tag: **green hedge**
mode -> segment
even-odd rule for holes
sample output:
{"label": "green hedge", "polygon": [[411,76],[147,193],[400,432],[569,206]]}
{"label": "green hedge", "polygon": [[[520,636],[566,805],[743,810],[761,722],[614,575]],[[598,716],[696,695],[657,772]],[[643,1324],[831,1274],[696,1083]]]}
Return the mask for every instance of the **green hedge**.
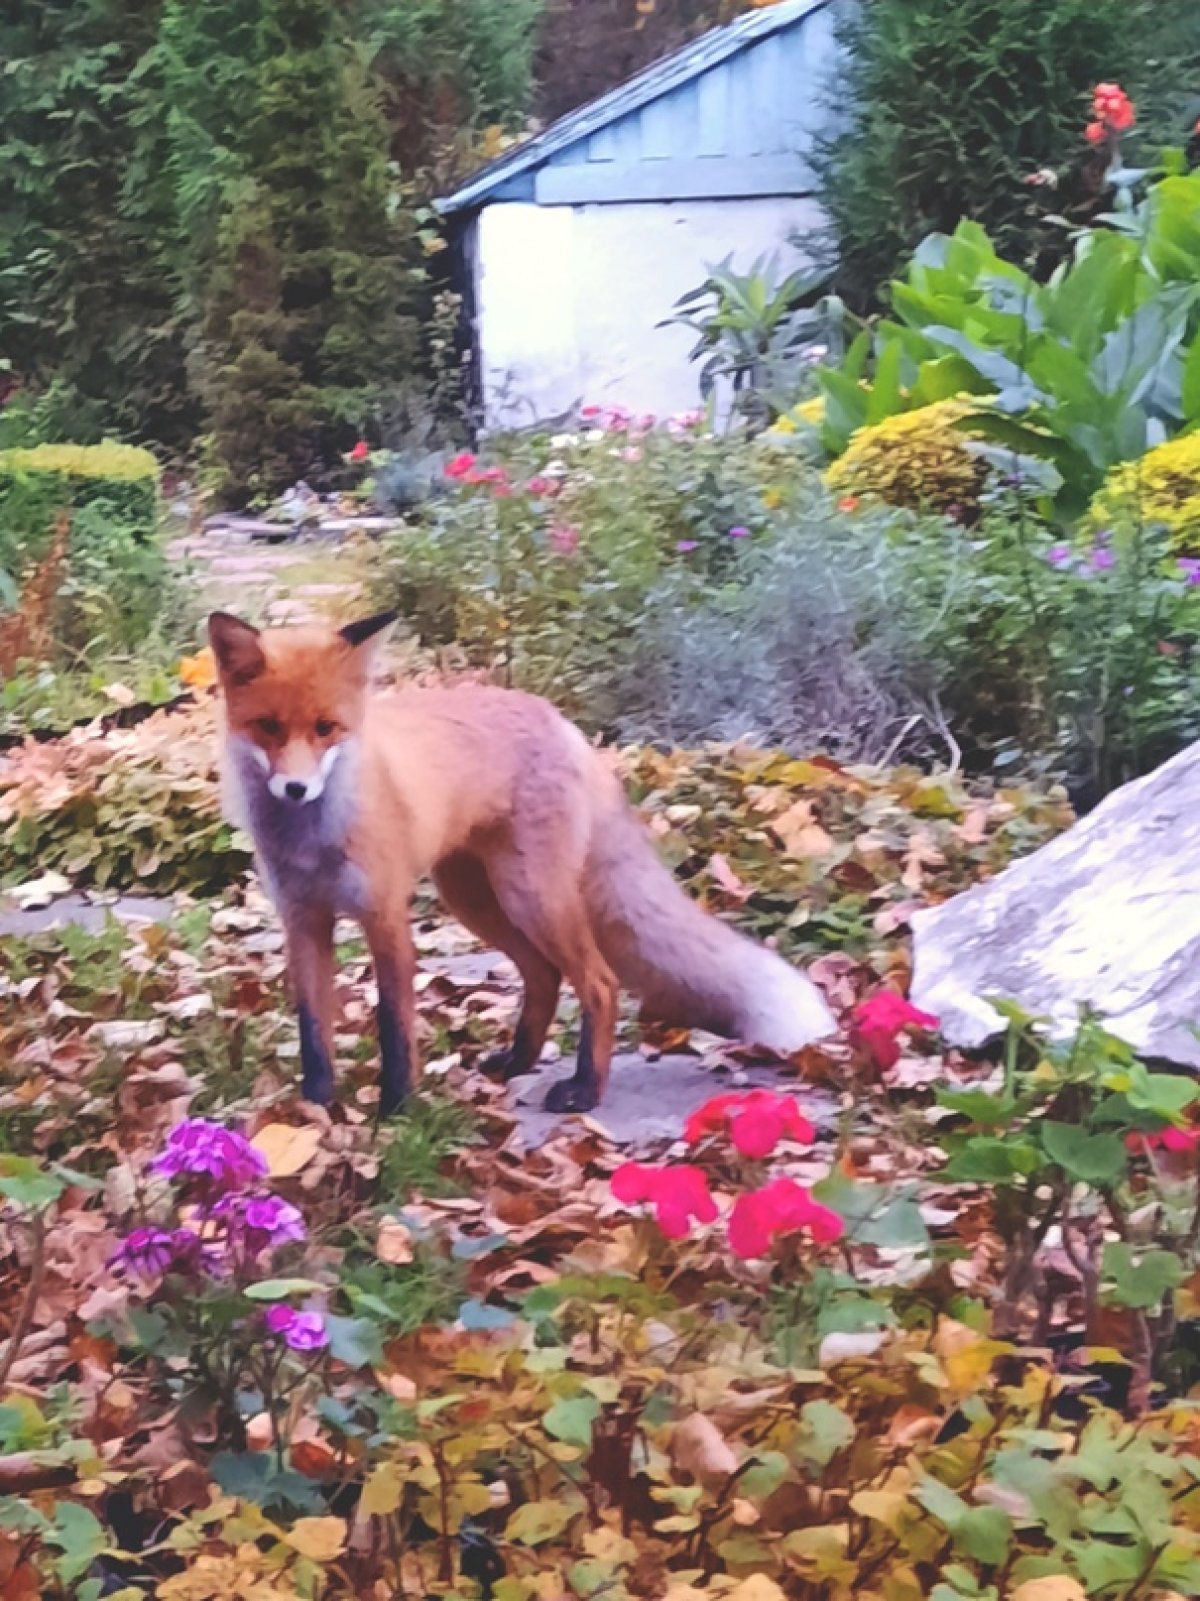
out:
{"label": "green hedge", "polygon": [[16,553],[27,560],[46,542],[55,513],[64,508],[75,510],[94,506],[125,528],[133,539],[149,539],[157,523],[160,470],[156,459],[147,449],[108,442],[94,446],[51,444],[0,451],[0,551]]}

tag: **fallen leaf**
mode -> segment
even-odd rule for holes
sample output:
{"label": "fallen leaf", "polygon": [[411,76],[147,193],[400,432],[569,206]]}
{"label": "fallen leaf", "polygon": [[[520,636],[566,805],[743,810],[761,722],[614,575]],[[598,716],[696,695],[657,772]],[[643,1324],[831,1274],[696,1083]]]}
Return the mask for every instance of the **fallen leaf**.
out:
{"label": "fallen leaf", "polygon": [[375,1244],[376,1255],[381,1261],[394,1265],[403,1265],[413,1262],[413,1241],[411,1230],[395,1218],[384,1218],[379,1224]]}
{"label": "fallen leaf", "polygon": [[673,1432],[670,1445],[670,1455],[677,1470],[690,1474],[694,1479],[704,1482],[724,1480],[737,1471],[740,1460],[721,1432],[707,1415],[697,1412],[682,1421]]}
{"label": "fallen leaf", "polygon": [[1079,1581],[1069,1574],[1045,1576],[1025,1581],[1012,1589],[1010,1601],[1087,1601],[1087,1592]]}
{"label": "fallen leaf", "polygon": [[251,1142],[266,1159],[270,1176],[278,1178],[294,1175],[307,1165],[321,1145],[322,1131],[311,1125],[292,1125],[280,1123],[271,1123],[265,1125],[256,1132]]}
{"label": "fallen leaf", "polygon": [[330,1562],[337,1558],[346,1546],[347,1524],[343,1518],[332,1516],[301,1517],[284,1536],[284,1541],[301,1555],[317,1563]]}

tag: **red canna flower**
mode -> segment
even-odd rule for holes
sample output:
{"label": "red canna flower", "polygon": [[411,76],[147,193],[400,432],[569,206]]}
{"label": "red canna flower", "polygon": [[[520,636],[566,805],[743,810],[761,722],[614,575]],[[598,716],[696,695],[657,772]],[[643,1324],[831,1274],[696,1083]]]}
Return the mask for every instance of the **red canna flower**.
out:
{"label": "red canna flower", "polygon": [[835,1212],[815,1201],[808,1190],[789,1178],[783,1177],[774,1180],[759,1189],[739,1196],[735,1201],[730,1217],[728,1234],[730,1247],[738,1257],[749,1259],[764,1256],[777,1236],[805,1228],[817,1242],[826,1243],[840,1238],[844,1231],[844,1220]]}
{"label": "red canna flower", "polygon": [[475,467],[476,458],[472,453],[463,451],[457,454],[446,465],[444,469],[444,476],[451,479],[460,480],[466,479],[468,475]]}
{"label": "red canna flower", "polygon": [[733,1146],[742,1155],[756,1160],[772,1154],[781,1139],[788,1138],[807,1144],[814,1142],[815,1130],[791,1096],[764,1088],[713,1097],[688,1118],[683,1135],[688,1143],[695,1144],[707,1134],[728,1130]]}
{"label": "red canna flower", "polygon": [[1085,127],[1085,137],[1089,143],[1096,145],[1103,143],[1108,135],[1103,123],[1099,121],[1092,121]]}
{"label": "red canna flower", "polygon": [[1132,128],[1136,121],[1136,107],[1119,84],[1111,83],[1102,83],[1097,85],[1093,93],[1093,109],[1096,120],[1086,129],[1086,137],[1093,143],[1100,143],[1107,132],[1125,132]]}
{"label": "red canna flower", "polygon": [[657,1222],[664,1235],[672,1240],[688,1237],[692,1217],[704,1224],[717,1220],[717,1207],[709,1191],[707,1177],[701,1169],[687,1164],[658,1168],[635,1162],[626,1162],[614,1172],[610,1186],[614,1197],[626,1205],[650,1204],[654,1207]]}
{"label": "red canna flower", "polygon": [[914,1007],[903,996],[892,990],[883,990],[856,1005],[852,1017],[851,1039],[880,1068],[885,1070],[895,1065],[901,1055],[897,1036],[911,1028],[936,1029],[939,1025],[939,1019]]}
{"label": "red canna flower", "polygon": [[358,463],[367,460],[370,454],[370,449],[367,443],[360,439],[354,446],[348,455],[351,462]]}

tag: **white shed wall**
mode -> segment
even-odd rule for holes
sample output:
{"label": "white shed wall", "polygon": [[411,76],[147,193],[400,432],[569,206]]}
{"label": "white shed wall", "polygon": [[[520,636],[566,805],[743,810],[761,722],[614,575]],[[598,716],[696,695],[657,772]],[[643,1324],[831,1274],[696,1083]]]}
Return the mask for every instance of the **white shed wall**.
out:
{"label": "white shed wall", "polygon": [[700,284],[708,268],[733,252],[735,269],[746,271],[760,255],[776,252],[785,271],[799,264],[789,239],[813,234],[825,218],[817,202],[803,198],[758,198],[561,206],[514,202],[493,204],[482,209],[476,224],[476,303],[486,423],[489,427],[520,425],[558,416],[578,404],[609,404],[663,416],[698,404],[697,369],[686,360],[694,338],[685,328],[656,328],[680,296]]}

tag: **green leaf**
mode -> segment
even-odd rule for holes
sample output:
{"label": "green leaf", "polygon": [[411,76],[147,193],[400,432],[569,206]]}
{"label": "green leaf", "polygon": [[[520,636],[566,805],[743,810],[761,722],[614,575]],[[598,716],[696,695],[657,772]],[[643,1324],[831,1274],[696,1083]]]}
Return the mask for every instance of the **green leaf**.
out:
{"label": "green leaf", "polygon": [[1027,1137],[1007,1138],[993,1136],[977,1136],[967,1140],[942,1170],[942,1177],[959,1182],[994,1183],[1009,1183],[1038,1171],[1043,1165],[1042,1150]]}
{"label": "green leaf", "polygon": [[601,1413],[601,1405],[595,1397],[589,1394],[583,1394],[571,1399],[561,1400],[553,1404],[543,1416],[543,1425],[549,1434],[565,1443],[586,1448],[591,1446],[594,1421]]}
{"label": "green leaf", "polygon": [[796,1443],[796,1450],[804,1459],[819,1467],[825,1467],[856,1439],[856,1427],[848,1415],[833,1403],[820,1398],[806,1403],[801,1409],[802,1432]]}
{"label": "green leaf", "polygon": [[1012,1524],[1010,1516],[1000,1508],[985,1506],[967,1510],[953,1532],[956,1544],[968,1555],[989,1566],[998,1566],[1006,1560],[1012,1541]]}
{"label": "green leaf", "polygon": [[1126,1170],[1128,1158],[1123,1139],[1116,1133],[1091,1134],[1076,1125],[1047,1121],[1040,1125],[1042,1144],[1048,1156],[1071,1178],[1094,1187],[1101,1187],[1113,1184]]}
{"label": "green leaf", "polygon": [[1112,1242],[1105,1246],[1103,1257],[1103,1271],[1106,1278],[1111,1280],[1110,1298],[1127,1307],[1144,1310],[1157,1309],[1163,1302],[1165,1297],[1181,1283],[1184,1276],[1184,1266],[1175,1253],[1153,1248],[1140,1253],[1124,1242]]}
{"label": "green leaf", "polygon": [[295,1277],[266,1280],[245,1287],[244,1292],[247,1298],[256,1301],[281,1301],[293,1295],[323,1292],[327,1287],[319,1282],[308,1278]]}
{"label": "green leaf", "polygon": [[558,1537],[564,1531],[581,1509],[556,1500],[531,1501],[518,1508],[508,1521],[505,1533],[506,1540],[532,1546],[543,1544]]}
{"label": "green leaf", "polygon": [[56,1564],[60,1578],[68,1585],[77,1580],[107,1547],[109,1542],[102,1525],[89,1509],[77,1503],[62,1501],[55,1510],[52,1530],[44,1537],[59,1548],[62,1554]]}
{"label": "green leaf", "polygon": [[381,1332],[375,1324],[364,1318],[344,1317],[326,1314],[324,1320],[329,1336],[329,1352],[336,1360],[350,1367],[370,1366],[380,1361],[383,1355]]}
{"label": "green leaf", "polygon": [[324,1510],[326,1505],[316,1484],[292,1469],[280,1469],[272,1452],[224,1452],[216,1453],[208,1466],[215,1483],[228,1494],[264,1507],[281,1507],[295,1512],[312,1513]]}

